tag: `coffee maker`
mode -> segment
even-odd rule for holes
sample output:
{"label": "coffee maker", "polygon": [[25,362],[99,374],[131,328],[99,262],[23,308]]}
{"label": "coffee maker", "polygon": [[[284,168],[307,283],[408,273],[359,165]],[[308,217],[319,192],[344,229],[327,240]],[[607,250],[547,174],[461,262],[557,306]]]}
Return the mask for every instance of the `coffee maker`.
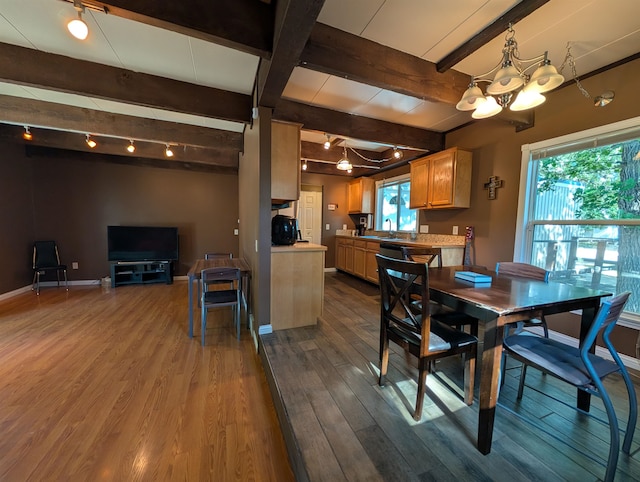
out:
{"label": "coffee maker", "polygon": [[357,224],[356,227],[356,235],[358,236],[362,236],[365,234],[366,228],[366,224]]}

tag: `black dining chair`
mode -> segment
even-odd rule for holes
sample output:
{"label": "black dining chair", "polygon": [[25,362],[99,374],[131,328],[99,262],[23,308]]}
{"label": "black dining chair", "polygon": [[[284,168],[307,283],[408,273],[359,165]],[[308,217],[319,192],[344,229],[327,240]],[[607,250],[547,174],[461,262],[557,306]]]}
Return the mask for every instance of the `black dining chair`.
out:
{"label": "black dining chair", "polygon": [[[207,315],[208,310],[213,308],[232,307],[234,311],[234,320],[238,341],[240,338],[240,325],[241,297],[240,284],[241,272],[239,268],[223,267],[218,268],[208,268],[201,271],[202,292],[201,297],[201,341],[203,346],[205,342]],[[222,288],[221,285],[233,286],[233,288]]]}
{"label": "black dining chair", "polygon": [[32,290],[35,290],[38,295],[40,294],[40,277],[49,272],[55,272],[57,277],[57,283],[60,287],[60,272],[64,277],[66,291],[68,290],[67,266],[61,263],[58,248],[55,241],[48,240],[46,241],[35,241],[33,247],[32,263],[34,274],[32,282]]}
{"label": "black dining chair", "polygon": [[[430,299],[431,308],[430,306],[431,314],[438,314],[438,320],[450,326],[454,326],[457,330],[462,330],[464,326],[469,326],[469,332],[474,336],[478,337],[478,320],[464,313],[456,311]],[[429,267],[438,268],[442,268],[442,248],[413,246],[404,246],[400,249],[404,260],[422,263]],[[417,312],[421,309],[420,305],[421,301],[418,296],[413,305]]]}
{"label": "black dining chair", "polygon": [[[381,298],[380,331],[380,366],[379,385],[383,386],[388,367],[389,357],[389,341],[393,341],[407,352],[418,358],[418,385],[416,405],[413,416],[416,421],[421,418],[426,385],[426,378],[431,361],[442,358],[461,354],[465,357],[464,378],[464,400],[467,405],[471,405],[473,401],[474,377],[477,346],[477,338],[461,331],[452,328],[438,321],[436,315],[432,316],[429,310],[431,306],[429,301],[428,270],[426,264],[391,258],[377,254],[376,258],[378,266]],[[415,313],[406,294],[417,291],[421,297],[421,313]]]}
{"label": "black dining chair", "polygon": [[[602,399],[608,417],[610,432],[610,448],[604,481],[613,481],[617,465],[619,450],[619,427],[613,404],[602,382],[604,378],[613,373],[621,373],[628,393],[629,403],[629,414],[622,449],[624,453],[629,454],[637,420],[637,400],[635,390],[628,372],[610,339],[610,335],[618,320],[631,293],[625,292],[609,300],[603,302],[580,348],[577,348],[549,338],[519,334],[505,338],[504,347],[510,356],[522,362],[522,367],[517,398],[522,399],[525,381],[527,366],[531,366],[539,370]],[[600,333],[613,361],[588,352]]]}

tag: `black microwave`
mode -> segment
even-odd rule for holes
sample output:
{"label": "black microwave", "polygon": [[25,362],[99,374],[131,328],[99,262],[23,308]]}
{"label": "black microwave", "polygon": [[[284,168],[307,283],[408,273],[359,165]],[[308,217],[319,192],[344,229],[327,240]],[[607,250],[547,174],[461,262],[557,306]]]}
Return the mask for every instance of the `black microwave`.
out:
{"label": "black microwave", "polygon": [[272,228],[271,239],[273,245],[293,245],[296,241],[298,232],[296,219],[289,216],[281,215],[277,215],[272,218]]}

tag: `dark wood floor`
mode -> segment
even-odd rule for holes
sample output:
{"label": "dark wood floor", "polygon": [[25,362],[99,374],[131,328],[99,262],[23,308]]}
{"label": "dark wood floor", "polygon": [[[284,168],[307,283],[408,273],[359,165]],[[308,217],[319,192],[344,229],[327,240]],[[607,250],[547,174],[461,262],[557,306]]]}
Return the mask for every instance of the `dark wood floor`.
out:
{"label": "dark wood floor", "polygon": [[[428,376],[427,395],[421,422],[414,421],[410,411],[415,402],[417,370],[413,359],[408,359],[397,349],[391,357],[387,384],[383,389],[377,385],[379,299],[378,288],[337,272],[326,276],[324,314],[317,326],[280,331],[262,337],[262,357],[297,480],[326,481],[350,480],[495,481],[557,480],[590,481],[603,478],[608,450],[609,430],[601,401],[593,397],[591,415],[580,414],[571,407],[576,391],[551,377],[543,377],[533,369],[528,373],[524,399],[516,401],[519,369],[509,369],[500,394],[491,453],[484,457],[476,448],[478,404],[468,407],[462,401],[462,365],[459,359],[439,361],[436,373]],[[619,481],[640,480],[640,429],[636,429],[631,457],[621,453],[616,476]],[[613,396],[622,429],[626,427],[627,402],[622,379],[614,374],[605,384]]]}

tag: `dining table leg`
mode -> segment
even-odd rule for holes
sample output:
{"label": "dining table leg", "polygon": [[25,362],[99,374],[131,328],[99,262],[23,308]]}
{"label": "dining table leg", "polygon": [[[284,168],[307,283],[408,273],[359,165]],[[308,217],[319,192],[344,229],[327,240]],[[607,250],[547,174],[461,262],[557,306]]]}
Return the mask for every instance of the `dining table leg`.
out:
{"label": "dining table leg", "polygon": [[491,448],[496,406],[499,393],[500,373],[500,367],[502,355],[502,346],[504,327],[497,317],[485,324],[480,380],[478,434],[478,450],[485,455],[491,452]]}

